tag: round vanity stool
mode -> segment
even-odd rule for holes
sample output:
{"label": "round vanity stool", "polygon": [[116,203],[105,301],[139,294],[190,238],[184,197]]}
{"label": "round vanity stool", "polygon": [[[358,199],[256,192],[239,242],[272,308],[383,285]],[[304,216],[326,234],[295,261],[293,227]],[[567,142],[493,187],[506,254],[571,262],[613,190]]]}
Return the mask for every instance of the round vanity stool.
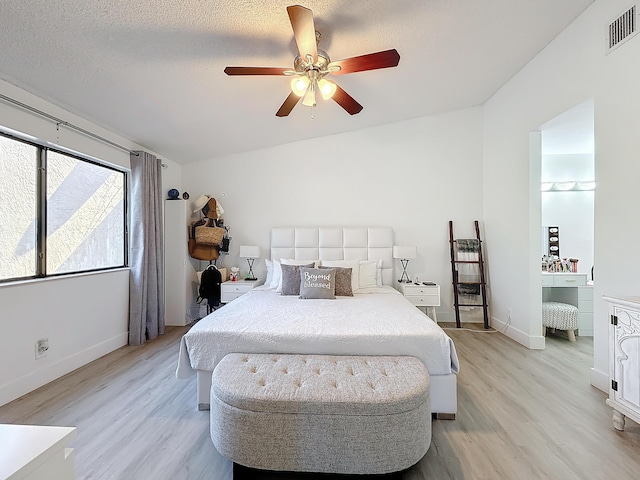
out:
{"label": "round vanity stool", "polygon": [[542,323],[544,330],[544,334],[546,337],[546,329],[551,328],[561,330],[566,330],[569,341],[576,342],[574,331],[578,329],[578,309],[576,306],[559,302],[542,302]]}

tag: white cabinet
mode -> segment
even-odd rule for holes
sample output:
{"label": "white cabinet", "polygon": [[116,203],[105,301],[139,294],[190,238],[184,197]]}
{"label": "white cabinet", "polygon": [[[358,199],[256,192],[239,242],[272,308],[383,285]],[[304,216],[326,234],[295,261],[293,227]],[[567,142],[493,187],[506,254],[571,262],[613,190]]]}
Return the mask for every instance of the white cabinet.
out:
{"label": "white cabinet", "polygon": [[399,289],[404,297],[417,307],[425,307],[431,309],[431,317],[437,324],[437,319],[435,307],[440,305],[440,286],[436,284],[427,285],[411,283],[399,283]]}
{"label": "white cabinet", "polygon": [[165,325],[183,326],[193,322],[189,312],[197,297],[197,280],[196,271],[191,262],[188,252],[188,228],[191,218],[190,202],[183,200],[166,200],[164,216],[165,278]]}
{"label": "white cabinet", "polygon": [[578,308],[579,312],[578,331],[579,335],[591,337],[593,336],[593,320],[594,316],[593,297],[593,285],[578,286]]}
{"label": "white cabinet", "polygon": [[76,429],[71,427],[40,426],[3,424],[0,429],[0,478],[14,480],[71,480],[75,478],[74,471],[74,449],[69,446],[70,441],[76,436]]}
{"label": "white cabinet", "polygon": [[261,280],[240,280],[238,281],[226,281],[221,284],[221,303],[228,303],[233,300],[246,293],[264,282]]}
{"label": "white cabinet", "polygon": [[609,371],[611,381],[607,403],[613,408],[613,426],[619,430],[624,430],[625,415],[640,424],[640,297],[615,297],[603,296],[609,307]]}

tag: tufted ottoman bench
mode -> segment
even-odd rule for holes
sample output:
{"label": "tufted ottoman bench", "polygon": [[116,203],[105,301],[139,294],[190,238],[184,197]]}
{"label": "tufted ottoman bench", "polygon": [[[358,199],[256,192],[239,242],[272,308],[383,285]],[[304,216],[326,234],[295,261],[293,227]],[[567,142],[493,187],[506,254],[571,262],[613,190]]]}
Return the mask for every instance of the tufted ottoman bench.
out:
{"label": "tufted ottoman bench", "polygon": [[421,361],[413,357],[250,354],[229,354],[215,368],[212,378],[210,424],[212,441],[219,452],[240,465],[264,470],[315,472],[342,474],[383,474],[405,469],[420,461],[431,444],[431,425],[429,375]]}
{"label": "tufted ottoman bench", "polygon": [[545,335],[546,337],[546,328],[549,328],[567,331],[569,341],[576,342],[574,331],[578,328],[578,320],[579,312],[578,308],[573,305],[559,302],[542,302],[542,323]]}

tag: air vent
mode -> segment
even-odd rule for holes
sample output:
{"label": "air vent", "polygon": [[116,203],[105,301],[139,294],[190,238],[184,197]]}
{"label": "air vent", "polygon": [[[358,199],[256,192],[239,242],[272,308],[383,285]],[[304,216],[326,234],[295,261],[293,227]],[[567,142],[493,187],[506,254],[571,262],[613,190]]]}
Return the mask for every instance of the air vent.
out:
{"label": "air vent", "polygon": [[637,21],[636,4],[608,25],[608,52],[612,51],[627,41],[637,33]]}

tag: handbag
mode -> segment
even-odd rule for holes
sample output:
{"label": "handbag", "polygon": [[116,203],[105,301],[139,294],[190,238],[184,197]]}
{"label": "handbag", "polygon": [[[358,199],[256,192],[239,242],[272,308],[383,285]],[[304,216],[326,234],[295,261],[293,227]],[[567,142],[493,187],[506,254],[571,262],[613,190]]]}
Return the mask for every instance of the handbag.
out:
{"label": "handbag", "polygon": [[203,219],[202,219],[195,221],[191,222],[191,223],[188,228],[188,238],[193,239],[195,239],[195,230],[197,226],[206,225],[207,222]]}
{"label": "handbag", "polygon": [[197,226],[195,229],[195,237],[196,243],[203,245],[216,246],[221,245],[224,237],[225,232],[224,228],[219,227]]}
{"label": "handbag", "polygon": [[188,241],[188,249],[190,257],[199,260],[211,261],[219,259],[219,246],[209,246],[196,243],[196,239],[190,238]]}

